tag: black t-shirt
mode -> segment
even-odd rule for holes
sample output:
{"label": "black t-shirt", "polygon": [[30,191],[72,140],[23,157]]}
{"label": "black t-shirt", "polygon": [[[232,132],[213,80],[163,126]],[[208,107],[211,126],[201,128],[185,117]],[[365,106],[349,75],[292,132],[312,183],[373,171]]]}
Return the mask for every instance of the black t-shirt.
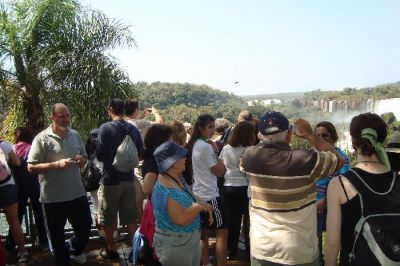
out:
{"label": "black t-shirt", "polygon": [[157,176],[159,173],[159,172],[157,164],[155,159],[154,156],[149,156],[144,158],[142,166],[142,175],[144,179],[147,173],[155,173]]}
{"label": "black t-shirt", "polygon": [[392,171],[399,172],[400,170],[400,153],[391,152],[387,152],[388,158],[392,168]]}

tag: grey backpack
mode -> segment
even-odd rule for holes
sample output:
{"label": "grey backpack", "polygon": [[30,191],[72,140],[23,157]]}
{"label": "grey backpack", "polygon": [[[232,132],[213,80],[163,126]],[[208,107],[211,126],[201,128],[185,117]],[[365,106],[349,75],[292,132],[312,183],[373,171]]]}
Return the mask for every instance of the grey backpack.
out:
{"label": "grey backpack", "polygon": [[118,146],[116,154],[112,165],[116,168],[117,171],[126,173],[132,171],[139,163],[138,151],[136,146],[131,137],[129,134],[129,127],[125,126],[124,127],[125,133],[125,137],[120,145]]}

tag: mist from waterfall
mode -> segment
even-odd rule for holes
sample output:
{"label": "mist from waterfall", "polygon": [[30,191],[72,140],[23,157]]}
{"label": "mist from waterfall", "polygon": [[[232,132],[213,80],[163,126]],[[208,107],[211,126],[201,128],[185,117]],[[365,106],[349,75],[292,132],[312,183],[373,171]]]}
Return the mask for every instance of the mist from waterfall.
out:
{"label": "mist from waterfall", "polygon": [[329,121],[336,125],[340,124],[345,126],[345,128],[338,128],[339,140],[337,144],[339,147],[345,150],[353,151],[349,129],[349,125],[353,117],[362,113],[368,112],[372,112],[381,115],[389,112],[393,112],[397,119],[400,120],[400,98],[393,98],[389,99],[376,100],[370,99],[358,110],[340,110],[332,113],[332,115],[329,119]]}

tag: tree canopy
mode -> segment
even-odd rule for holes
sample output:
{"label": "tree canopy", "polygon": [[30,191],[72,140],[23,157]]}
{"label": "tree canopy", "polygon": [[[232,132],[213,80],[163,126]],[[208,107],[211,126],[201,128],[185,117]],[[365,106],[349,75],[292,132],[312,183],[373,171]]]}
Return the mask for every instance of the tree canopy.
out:
{"label": "tree canopy", "polygon": [[393,83],[381,85],[373,87],[368,87],[359,89],[357,88],[345,88],[340,91],[323,91],[319,89],[309,92],[304,93],[304,99],[307,100],[357,100],[362,101],[370,99],[380,99],[395,98],[400,97],[400,82],[396,82],[398,83]]}
{"label": "tree canopy", "polygon": [[157,108],[163,109],[183,104],[189,106],[205,106],[212,105],[219,106],[230,101],[237,101],[244,105],[244,101],[239,97],[233,94],[215,89],[212,88],[206,85],[198,85],[187,83],[168,83],[156,82],[149,84],[140,82],[134,85],[140,92],[140,101],[142,106],[149,106],[156,105]]}
{"label": "tree canopy", "polygon": [[0,6],[0,81],[1,97],[4,109],[14,116],[14,124],[27,124],[35,133],[46,126],[46,115],[51,105],[57,102],[62,102],[71,108],[74,126],[83,131],[96,127],[107,119],[105,107],[109,99],[115,97],[128,98],[134,95],[135,91],[126,72],[120,68],[116,59],[109,54],[111,50],[122,45],[131,46],[135,44],[129,27],[116,20],[108,18],[101,12],[82,6],[78,1],[70,0],[17,0]]}
{"label": "tree canopy", "polygon": [[134,87],[140,92],[139,99],[141,107],[144,108],[154,106],[161,110],[162,114],[166,120],[177,120],[190,122],[194,123],[198,116],[204,113],[208,113],[216,117],[224,117],[231,121],[235,121],[240,111],[247,108],[247,104],[239,97],[233,94],[215,89],[209,86],[203,85],[198,85],[187,83],[167,83],[159,82],[149,83],[138,82]]}

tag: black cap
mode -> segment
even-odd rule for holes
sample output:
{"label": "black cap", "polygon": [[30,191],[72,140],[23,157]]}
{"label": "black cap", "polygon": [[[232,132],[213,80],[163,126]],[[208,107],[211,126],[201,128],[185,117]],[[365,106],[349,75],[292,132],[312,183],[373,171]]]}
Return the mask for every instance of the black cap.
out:
{"label": "black cap", "polygon": [[96,128],[90,131],[90,136],[93,137],[97,138],[98,136],[98,134],[100,130],[99,128]]}
{"label": "black cap", "polygon": [[266,113],[260,118],[259,125],[259,132],[264,135],[271,135],[279,133],[289,129],[289,122],[288,120],[282,113],[273,111],[270,111]]}

